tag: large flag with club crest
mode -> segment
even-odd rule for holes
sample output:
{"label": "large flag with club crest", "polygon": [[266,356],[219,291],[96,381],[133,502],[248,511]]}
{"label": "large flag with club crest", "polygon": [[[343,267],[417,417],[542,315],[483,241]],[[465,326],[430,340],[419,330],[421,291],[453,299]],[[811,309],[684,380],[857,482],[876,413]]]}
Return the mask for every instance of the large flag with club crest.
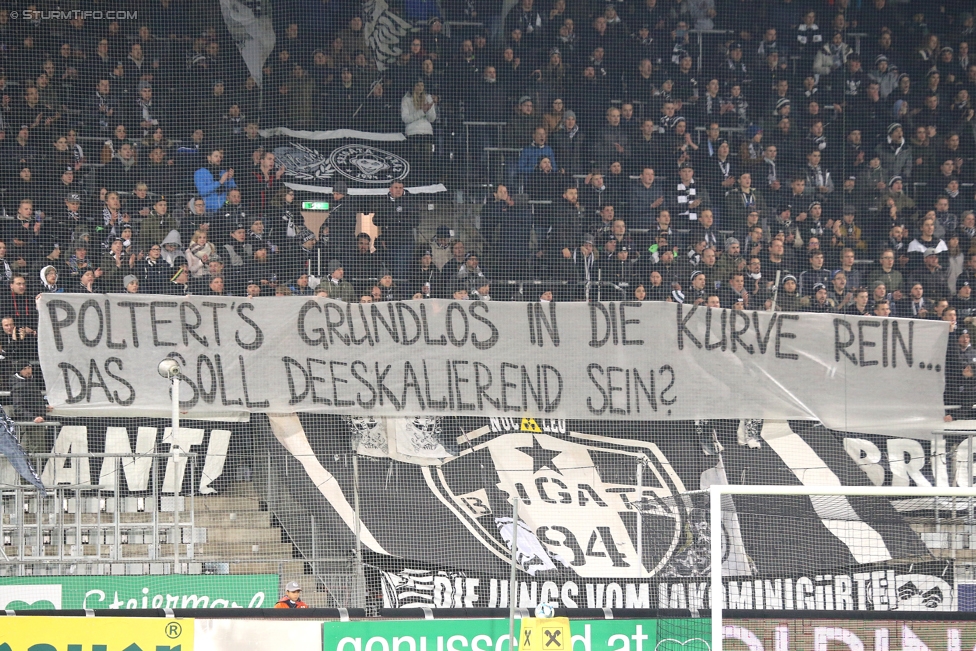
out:
{"label": "large flag with club crest", "polygon": [[437,180],[433,171],[416,159],[415,148],[402,133],[366,132],[346,129],[327,131],[304,131],[285,128],[270,128],[260,132],[268,141],[264,148],[275,153],[277,162],[286,169],[284,179],[287,186],[297,191],[330,193],[335,182],[340,180],[346,183],[350,195],[384,195],[393,181],[402,181],[410,194],[422,194],[446,192],[446,187]]}
{"label": "large flag with club crest", "polygon": [[[316,538],[317,549],[351,549],[357,528],[385,606],[505,607],[513,530],[511,499],[519,497],[518,552],[520,606],[550,600],[572,607],[637,607],[708,608],[709,542],[708,486],[715,484],[869,485],[870,477],[846,448],[843,434],[812,423],[757,421],[737,445],[737,421],[671,422],[560,421],[528,418],[352,418],[306,414],[268,416],[270,430],[286,452],[274,460],[290,478],[287,500],[300,520],[312,515],[329,535]],[[884,498],[796,496],[735,496],[723,507],[723,575],[731,608],[786,609],[954,610],[953,570],[937,560],[892,503]],[[359,454],[357,496],[350,453]],[[357,525],[353,497],[358,498],[360,520]],[[297,460],[305,477],[294,474]]]}

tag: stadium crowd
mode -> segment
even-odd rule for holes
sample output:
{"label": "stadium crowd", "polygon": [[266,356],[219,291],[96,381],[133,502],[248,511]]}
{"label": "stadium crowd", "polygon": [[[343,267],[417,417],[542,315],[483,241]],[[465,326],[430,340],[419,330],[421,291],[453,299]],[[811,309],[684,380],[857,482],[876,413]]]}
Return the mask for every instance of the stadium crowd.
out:
{"label": "stadium crowd", "polygon": [[[972,3],[954,0],[520,0],[513,5],[485,0],[403,0],[390,8],[414,27],[401,38],[399,55],[378,57],[375,31],[371,39],[357,0],[283,0],[274,4],[276,43],[257,83],[235,49],[216,2],[145,0],[133,3],[134,20],[45,20],[46,3],[0,6],[0,185],[7,220],[0,222],[0,269],[10,290],[0,293],[4,346],[28,345],[36,327],[35,295],[44,292],[113,292],[247,296],[318,295],[349,301],[411,300],[415,298],[670,301],[736,309],[829,312],[946,320],[956,333],[949,350],[947,401],[976,404],[976,354],[963,327],[976,317],[975,60],[969,58],[976,31]],[[465,241],[450,225],[425,223],[426,198],[413,195],[397,181],[379,198],[355,194],[341,181],[333,182],[329,217],[319,229],[307,229],[300,207],[304,197],[286,185],[285,170],[258,130],[275,127],[310,130],[402,131],[427,171],[454,188],[483,190],[477,233]],[[101,1],[77,0],[59,8],[100,9]],[[358,231],[370,213],[376,236]]]}

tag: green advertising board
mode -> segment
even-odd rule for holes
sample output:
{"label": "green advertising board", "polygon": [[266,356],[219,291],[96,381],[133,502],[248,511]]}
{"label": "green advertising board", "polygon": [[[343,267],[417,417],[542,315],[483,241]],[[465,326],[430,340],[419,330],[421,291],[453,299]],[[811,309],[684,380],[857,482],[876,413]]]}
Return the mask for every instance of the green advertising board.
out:
{"label": "green advertising board", "polygon": [[66,609],[207,608],[273,607],[278,598],[279,578],[274,574],[251,575],[202,575],[72,576],[22,577],[0,578],[0,609],[19,610]]}
{"label": "green advertising board", "polygon": [[[730,651],[841,651],[901,649],[905,651],[956,651],[976,648],[976,621],[897,619],[898,611],[879,613],[878,619],[793,619],[776,615],[768,619],[727,618],[724,622],[724,648]],[[382,620],[325,623],[323,633],[324,651],[508,651],[508,619],[462,620]],[[572,651],[710,651],[710,619],[615,620],[571,620]]]}
{"label": "green advertising board", "polygon": [[[508,651],[509,624],[507,619],[458,619],[454,620],[378,620],[354,622],[325,622],[323,632],[324,651]],[[666,620],[571,620],[572,651],[708,651],[709,620],[676,619]]]}

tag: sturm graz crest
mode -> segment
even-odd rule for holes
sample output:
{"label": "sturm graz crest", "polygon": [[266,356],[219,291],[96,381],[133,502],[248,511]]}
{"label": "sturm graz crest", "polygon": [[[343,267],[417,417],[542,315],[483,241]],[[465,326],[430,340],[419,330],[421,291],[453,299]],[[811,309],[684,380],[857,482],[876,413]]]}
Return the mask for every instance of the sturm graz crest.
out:
{"label": "sturm graz crest", "polygon": [[366,145],[345,145],[334,150],[330,157],[331,164],[338,173],[352,180],[367,183],[375,183],[388,184],[395,180],[404,180],[409,172],[409,163],[401,157],[381,149]]}
{"label": "sturm graz crest", "polygon": [[469,432],[458,439],[466,445],[460,455],[423,471],[429,487],[488,549],[504,560],[510,558],[512,496],[519,496],[519,565],[531,575],[550,570],[569,571],[583,577],[599,578],[674,575],[676,562],[695,542],[689,531],[690,503],[682,495],[686,488],[659,448],[653,443],[566,432],[565,422],[530,419],[492,419],[491,425]]}
{"label": "sturm graz crest", "polygon": [[285,167],[287,176],[297,180],[309,181],[324,180],[331,180],[338,174],[352,181],[365,184],[388,184],[395,180],[403,180],[408,176],[410,169],[409,163],[403,158],[390,152],[368,145],[354,144],[341,146],[324,155],[315,149],[299,143],[294,142],[274,149],[276,160]]}

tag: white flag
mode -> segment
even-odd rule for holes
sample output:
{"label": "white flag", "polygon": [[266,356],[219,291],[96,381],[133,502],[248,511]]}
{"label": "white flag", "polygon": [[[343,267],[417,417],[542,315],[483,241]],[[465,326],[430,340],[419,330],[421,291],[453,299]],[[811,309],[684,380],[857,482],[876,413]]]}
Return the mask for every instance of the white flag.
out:
{"label": "white flag", "polygon": [[270,2],[266,0],[219,0],[225,23],[239,50],[248,68],[250,75],[254,77],[258,85],[262,85],[262,69],[266,60],[274,48],[276,40],[270,13]]}
{"label": "white flag", "polygon": [[386,69],[387,65],[395,65],[397,59],[403,52],[399,45],[401,38],[409,32],[412,28],[410,24],[399,16],[391,11],[386,0],[367,0],[363,5],[362,9],[364,18],[364,38],[371,52],[378,70],[382,71]]}

